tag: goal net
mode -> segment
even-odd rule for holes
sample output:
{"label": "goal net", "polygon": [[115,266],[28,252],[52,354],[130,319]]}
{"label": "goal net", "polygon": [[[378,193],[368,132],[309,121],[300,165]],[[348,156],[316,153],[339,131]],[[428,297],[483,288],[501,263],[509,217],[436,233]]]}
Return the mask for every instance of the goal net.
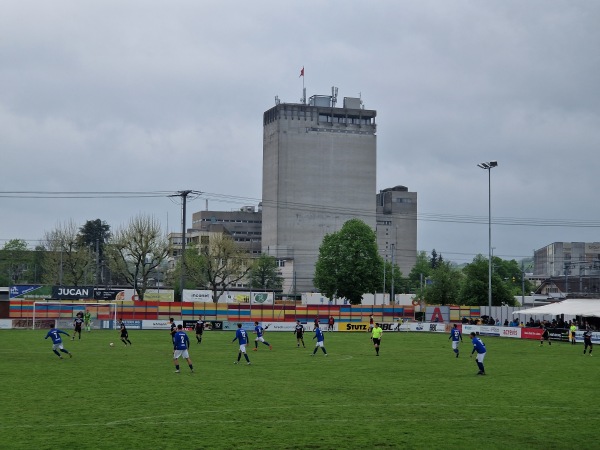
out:
{"label": "goal net", "polygon": [[33,303],[32,328],[40,327],[49,320],[53,320],[56,326],[58,327],[72,324],[74,319],[78,313],[84,314],[87,310],[91,316],[91,327],[95,329],[101,328],[101,320],[112,321],[116,325],[117,317],[117,303],[113,303],[105,302],[101,303],[85,302],[54,302],[40,301]]}

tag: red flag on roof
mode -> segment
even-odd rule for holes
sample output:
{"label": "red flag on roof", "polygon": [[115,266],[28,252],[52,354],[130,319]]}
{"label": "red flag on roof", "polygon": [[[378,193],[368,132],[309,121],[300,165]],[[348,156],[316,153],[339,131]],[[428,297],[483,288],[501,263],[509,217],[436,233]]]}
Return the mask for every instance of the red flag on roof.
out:
{"label": "red flag on roof", "polygon": [[303,66],[300,72],[300,76],[298,77],[303,77],[304,75],[304,68]]}

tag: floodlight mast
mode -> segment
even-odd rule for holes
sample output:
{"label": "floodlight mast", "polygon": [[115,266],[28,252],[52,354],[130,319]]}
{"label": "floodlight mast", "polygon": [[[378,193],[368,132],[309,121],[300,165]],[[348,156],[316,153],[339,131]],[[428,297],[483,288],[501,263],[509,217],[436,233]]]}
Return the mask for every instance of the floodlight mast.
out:
{"label": "floodlight mast", "polygon": [[492,250],[491,227],[491,169],[498,166],[498,162],[495,160],[491,160],[493,161],[479,163],[477,166],[483,169],[488,171],[488,239],[488,283],[488,305],[490,308],[489,314],[491,315],[492,299]]}

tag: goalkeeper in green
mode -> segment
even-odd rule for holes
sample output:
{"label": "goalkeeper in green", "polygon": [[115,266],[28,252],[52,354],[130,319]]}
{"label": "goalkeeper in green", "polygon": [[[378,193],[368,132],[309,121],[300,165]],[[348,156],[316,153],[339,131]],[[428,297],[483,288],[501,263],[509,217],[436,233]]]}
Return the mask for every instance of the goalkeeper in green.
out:
{"label": "goalkeeper in green", "polygon": [[86,309],[84,316],[84,322],[85,330],[88,332],[92,331],[91,330],[91,313],[87,310]]}

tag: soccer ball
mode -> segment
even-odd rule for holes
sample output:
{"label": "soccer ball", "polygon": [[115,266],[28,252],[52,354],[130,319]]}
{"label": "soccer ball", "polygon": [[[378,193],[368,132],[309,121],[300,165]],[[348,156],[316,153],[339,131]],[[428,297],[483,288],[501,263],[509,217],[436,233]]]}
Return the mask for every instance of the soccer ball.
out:
{"label": "soccer ball", "polygon": [[113,345],[115,344],[111,342],[109,345],[111,347],[115,346]]}

